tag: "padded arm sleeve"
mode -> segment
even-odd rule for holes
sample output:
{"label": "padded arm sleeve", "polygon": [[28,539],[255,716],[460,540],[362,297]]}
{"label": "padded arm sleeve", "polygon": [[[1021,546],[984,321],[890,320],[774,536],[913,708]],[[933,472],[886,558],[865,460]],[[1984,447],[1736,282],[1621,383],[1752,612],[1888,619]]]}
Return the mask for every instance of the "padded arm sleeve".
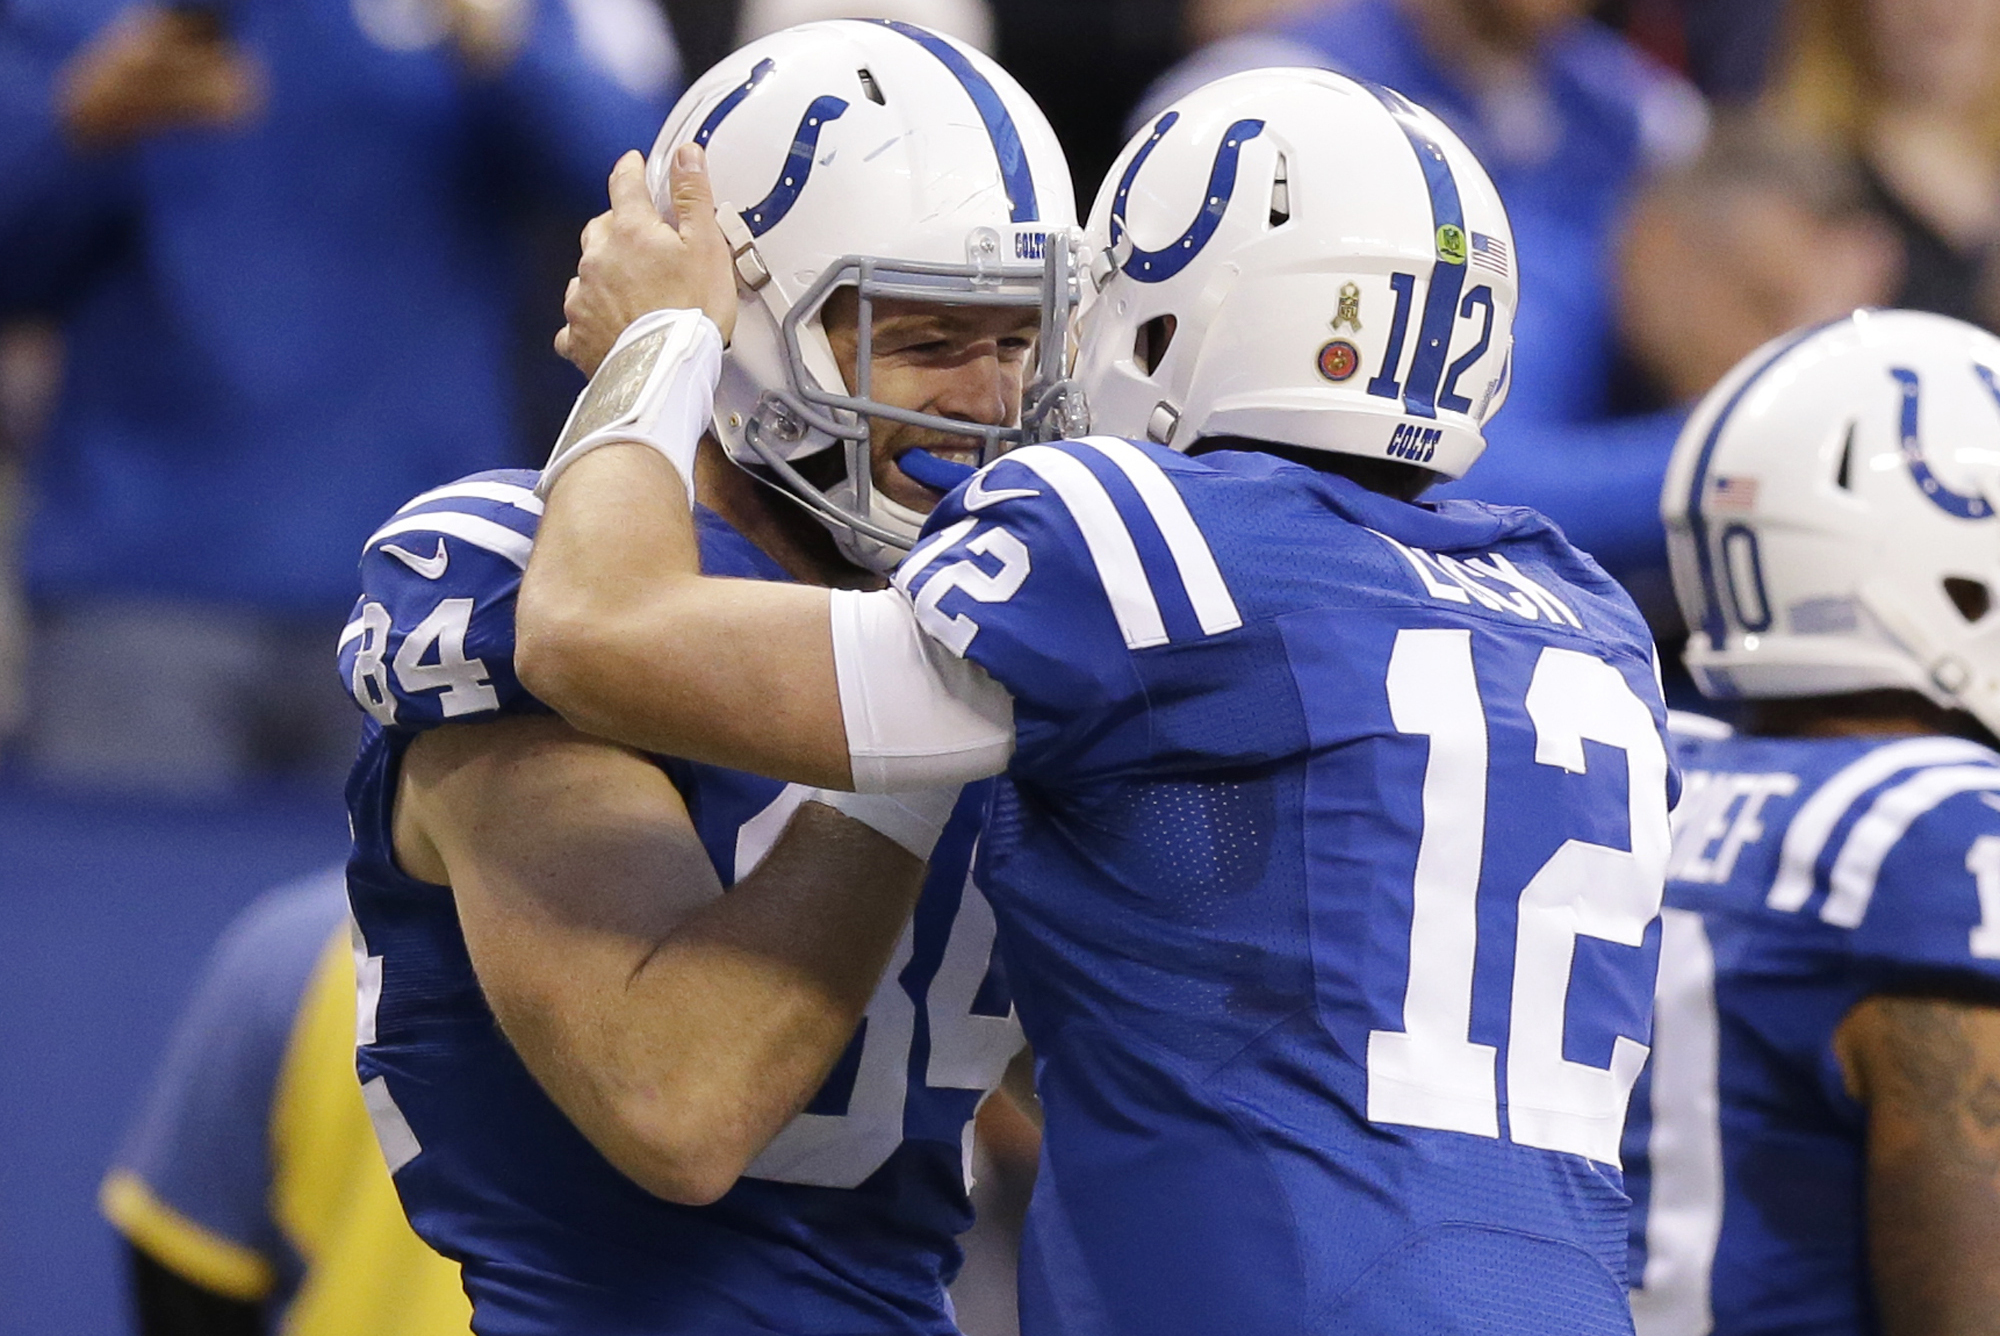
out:
{"label": "padded arm sleeve", "polygon": [[870,592],[834,591],[830,603],[835,666],[856,791],[882,793],[964,783],[1004,771],[1014,748],[1013,698],[977,664],[943,653],[919,628],[910,599],[896,588]]}
{"label": "padded arm sleeve", "polygon": [[663,455],[680,474],[691,505],[694,497],[694,461],[698,445],[712,418],[714,392],[721,372],[722,339],[715,325],[702,311],[665,308],[641,316],[624,330],[575,404],[559,440],[541,474],[536,494],[546,499],[561,474],[581,456],[602,445],[630,443],[646,445]]}

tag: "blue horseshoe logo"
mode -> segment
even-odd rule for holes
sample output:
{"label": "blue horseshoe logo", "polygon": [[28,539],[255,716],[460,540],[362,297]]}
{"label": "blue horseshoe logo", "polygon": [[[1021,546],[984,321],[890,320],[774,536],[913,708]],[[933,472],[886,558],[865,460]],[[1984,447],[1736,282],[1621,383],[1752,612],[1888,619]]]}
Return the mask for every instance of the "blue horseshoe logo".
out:
{"label": "blue horseshoe logo", "polygon": [[[1924,455],[1919,434],[1920,379],[1915,371],[1904,368],[1891,368],[1890,375],[1900,386],[1901,398],[1899,432],[1901,452],[1906,468],[1924,496],[1941,510],[1963,519],[1985,519],[1994,513],[1992,504],[1981,495],[1954,491],[1933,473]],[[1976,363],[1973,368],[1999,407],[2000,387],[1991,371]]]}
{"label": "blue horseshoe logo", "polygon": [[[802,116],[795,131],[791,147],[774,185],[761,201],[740,213],[752,236],[759,238],[784,219],[796,202],[811,173],[820,135],[825,125],[843,115],[850,104],[832,95],[816,98]],[[720,125],[776,67],[775,62],[767,58],[759,62],[743,84],[732,90],[705,119],[692,138],[695,143],[705,148]]]}
{"label": "blue horseshoe logo", "polygon": [[[1186,230],[1173,242],[1156,252],[1134,248],[1123,266],[1123,273],[1142,283],[1158,283],[1176,276],[1203,249],[1217,229],[1233,195],[1241,146],[1262,132],[1265,121],[1245,118],[1230,125],[1213,163],[1206,191],[1206,201]],[[1128,166],[1119,183],[1111,214],[1111,239],[1114,246],[1126,235],[1125,212],[1129,194],[1137,175],[1155,147],[1179,119],[1179,113],[1168,111],[1156,124],[1152,134]]]}
{"label": "blue horseshoe logo", "polygon": [[753,237],[760,237],[782,220],[796,202],[810,176],[819,139],[825,124],[837,119],[849,108],[846,101],[829,95],[817,98],[806,110],[795,132],[790,151],[771,190],[762,201],[743,211],[741,215]]}

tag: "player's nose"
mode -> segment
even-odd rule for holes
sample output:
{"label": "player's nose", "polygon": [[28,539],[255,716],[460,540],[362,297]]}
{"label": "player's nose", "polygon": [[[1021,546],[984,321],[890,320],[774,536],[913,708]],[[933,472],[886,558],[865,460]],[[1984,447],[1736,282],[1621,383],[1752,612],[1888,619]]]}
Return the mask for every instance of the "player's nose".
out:
{"label": "player's nose", "polygon": [[942,373],[942,380],[933,399],[932,411],[940,416],[983,425],[1010,425],[1019,413],[1020,381],[1003,362],[996,347],[965,358]]}

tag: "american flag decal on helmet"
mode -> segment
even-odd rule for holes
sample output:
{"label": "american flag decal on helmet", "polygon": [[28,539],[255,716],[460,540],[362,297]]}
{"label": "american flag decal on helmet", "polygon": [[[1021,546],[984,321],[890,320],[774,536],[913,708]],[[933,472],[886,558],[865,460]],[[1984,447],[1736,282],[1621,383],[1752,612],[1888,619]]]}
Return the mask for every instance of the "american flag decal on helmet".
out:
{"label": "american flag decal on helmet", "polygon": [[1717,475],[1711,491],[1710,508],[1714,510],[1746,513],[1755,509],[1760,484],[1756,478],[1750,477]]}
{"label": "american flag decal on helmet", "polygon": [[1496,237],[1474,231],[1470,233],[1471,249],[1470,262],[1472,266],[1486,269],[1502,277],[1509,276],[1509,251],[1506,242]]}

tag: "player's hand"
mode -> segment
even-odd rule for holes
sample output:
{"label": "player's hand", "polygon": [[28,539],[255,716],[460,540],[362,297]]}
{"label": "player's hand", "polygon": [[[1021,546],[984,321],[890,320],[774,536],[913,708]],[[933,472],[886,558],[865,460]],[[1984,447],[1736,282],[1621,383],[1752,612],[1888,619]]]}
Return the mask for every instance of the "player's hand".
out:
{"label": "player's hand", "polygon": [[142,4],[124,12],[70,58],[57,75],[56,113],[71,142],[88,151],[112,150],[176,127],[225,128],[247,122],[261,110],[265,97],[265,76],[258,64],[201,17]]}
{"label": "player's hand", "polygon": [[610,178],[611,209],[585,227],[577,276],[571,281],[564,301],[565,328],[556,336],[555,349],[587,374],[593,374],[626,326],[642,314],[659,309],[701,309],[715,323],[726,344],[731,337],[737,310],[736,278],[729,247],[716,220],[713,195],[703,149],[690,143],[677,148],[670,169],[670,192],[677,225],[660,216],[645,181],[645,159],[634,150],[620,159]]}

